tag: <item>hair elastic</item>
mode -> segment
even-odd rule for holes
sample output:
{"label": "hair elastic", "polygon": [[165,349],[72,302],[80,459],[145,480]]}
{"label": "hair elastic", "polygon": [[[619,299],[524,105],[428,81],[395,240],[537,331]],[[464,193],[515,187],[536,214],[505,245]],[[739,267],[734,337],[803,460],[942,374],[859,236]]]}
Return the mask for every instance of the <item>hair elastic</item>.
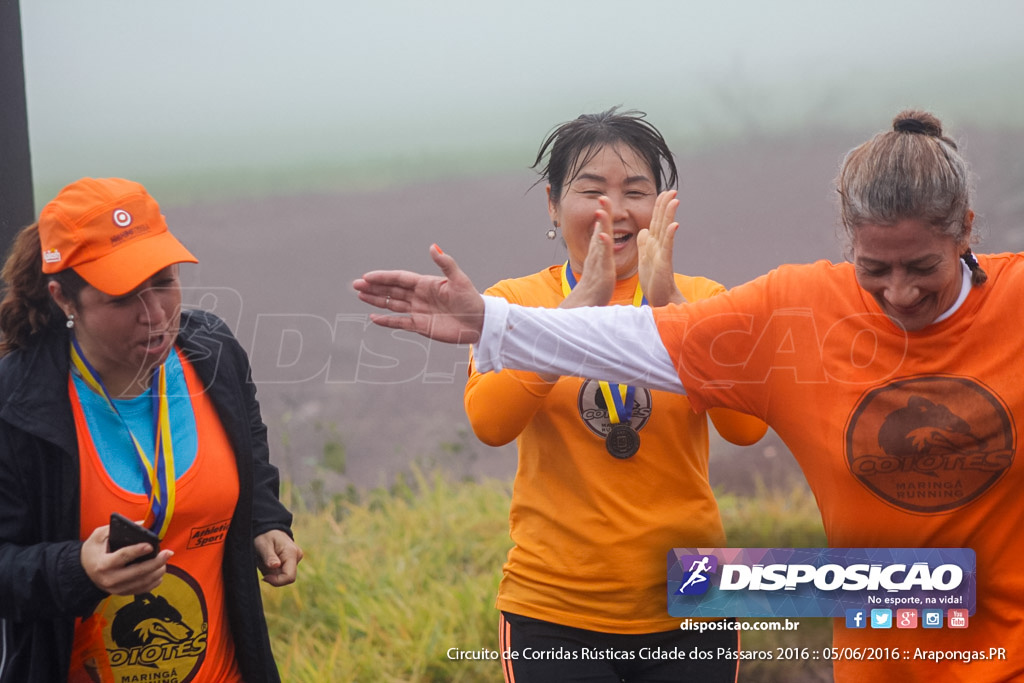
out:
{"label": "hair elastic", "polygon": [[970,248],[969,248],[960,256],[973,274],[980,266],[975,256]]}

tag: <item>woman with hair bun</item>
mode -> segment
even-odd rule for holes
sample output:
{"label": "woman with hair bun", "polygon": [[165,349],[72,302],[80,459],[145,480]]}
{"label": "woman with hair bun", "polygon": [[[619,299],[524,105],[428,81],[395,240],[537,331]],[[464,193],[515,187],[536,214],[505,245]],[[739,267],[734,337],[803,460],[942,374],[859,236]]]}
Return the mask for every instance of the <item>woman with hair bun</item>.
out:
{"label": "woman with hair bun", "polygon": [[[601,368],[615,381],[685,393],[696,408],[727,407],[761,417],[781,436],[799,462],[816,497],[830,546],[841,548],[973,548],[976,559],[976,612],[926,630],[880,621],[892,628],[848,628],[842,619],[835,621],[836,681],[956,681],[986,683],[1024,679],[1024,540],[1020,520],[1024,467],[1020,426],[1024,421],[1024,354],[1018,331],[1024,287],[1024,254],[975,255],[971,250],[974,222],[969,168],[936,116],[909,110],[897,115],[891,127],[849,152],[836,181],[851,262],[786,265],[726,293],[705,300],[650,309],[619,307],[555,310],[519,307],[493,297],[481,297],[451,257],[434,248],[431,254],[446,278],[396,271],[372,271],[353,283],[363,301],[401,315],[373,315],[376,324],[415,331],[443,341],[473,341],[476,367],[482,373],[504,368],[585,375]],[[610,219],[605,211],[592,237],[587,275],[607,281],[612,271]],[[665,215],[641,235],[640,263],[670,254],[675,227]]]}

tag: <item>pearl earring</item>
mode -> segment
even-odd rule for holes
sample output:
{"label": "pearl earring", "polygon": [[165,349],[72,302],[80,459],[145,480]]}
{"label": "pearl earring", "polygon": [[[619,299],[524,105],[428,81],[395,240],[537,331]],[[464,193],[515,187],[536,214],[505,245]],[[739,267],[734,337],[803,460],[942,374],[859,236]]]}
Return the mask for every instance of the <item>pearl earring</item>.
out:
{"label": "pearl earring", "polygon": [[552,240],[556,238],[557,234],[556,229],[558,226],[557,222],[553,222],[553,227],[547,230],[546,235],[547,239]]}
{"label": "pearl earring", "polygon": [[70,329],[74,328],[75,323],[74,322],[74,314],[68,314],[66,325],[67,328]]}

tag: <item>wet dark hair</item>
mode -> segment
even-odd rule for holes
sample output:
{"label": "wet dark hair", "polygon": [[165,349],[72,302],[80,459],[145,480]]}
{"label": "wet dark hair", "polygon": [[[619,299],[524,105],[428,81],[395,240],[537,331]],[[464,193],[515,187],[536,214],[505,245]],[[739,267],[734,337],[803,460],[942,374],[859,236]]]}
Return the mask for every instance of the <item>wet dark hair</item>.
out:
{"label": "wet dark hair", "polygon": [[604,147],[620,143],[627,146],[647,162],[653,174],[657,192],[676,185],[678,178],[675,162],[666,142],[659,130],[645,119],[646,113],[634,110],[619,112],[617,106],[596,114],[585,114],[557,126],[544,141],[531,168],[537,170],[541,177],[537,182],[547,181],[551,188],[550,197],[554,205],[559,203],[565,185],[572,182],[587,163]]}

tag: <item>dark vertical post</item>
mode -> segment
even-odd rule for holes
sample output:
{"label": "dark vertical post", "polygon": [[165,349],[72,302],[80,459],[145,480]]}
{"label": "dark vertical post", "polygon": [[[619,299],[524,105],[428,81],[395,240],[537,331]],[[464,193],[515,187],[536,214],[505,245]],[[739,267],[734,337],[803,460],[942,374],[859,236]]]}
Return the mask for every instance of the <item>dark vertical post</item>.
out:
{"label": "dark vertical post", "polygon": [[19,0],[0,0],[0,253],[6,254],[17,232],[35,219],[29,140]]}

